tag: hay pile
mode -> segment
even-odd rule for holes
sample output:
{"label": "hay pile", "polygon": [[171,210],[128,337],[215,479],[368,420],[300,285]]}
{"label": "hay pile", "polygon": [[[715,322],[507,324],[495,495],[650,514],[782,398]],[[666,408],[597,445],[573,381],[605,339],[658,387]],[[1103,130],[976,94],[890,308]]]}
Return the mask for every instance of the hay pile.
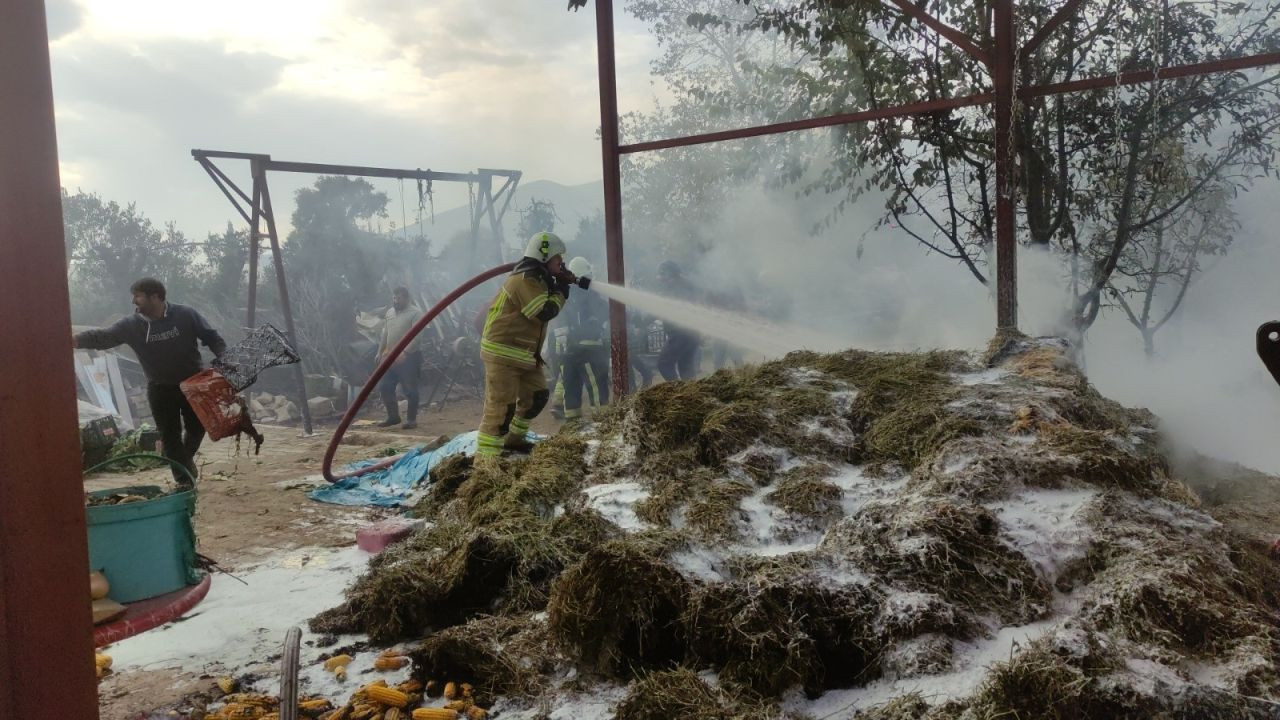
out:
{"label": "hay pile", "polygon": [[504,459],[497,470],[476,470],[463,458],[439,466],[422,513],[432,525],[377,559],[341,605],[312,621],[317,630],[366,632],[377,642],[421,638],[415,674],[466,676],[509,717],[586,716],[590,697],[607,697],[616,718],[862,717],[877,718],[1262,717],[1279,695],[1276,570],[1254,544],[1207,516],[1167,462],[1151,415],[1109,402],[1090,387],[1059,342],[1005,335],[981,357],[957,352],[793,354],[780,361],[652,388],[617,403],[604,418],[547,440],[527,459]]}

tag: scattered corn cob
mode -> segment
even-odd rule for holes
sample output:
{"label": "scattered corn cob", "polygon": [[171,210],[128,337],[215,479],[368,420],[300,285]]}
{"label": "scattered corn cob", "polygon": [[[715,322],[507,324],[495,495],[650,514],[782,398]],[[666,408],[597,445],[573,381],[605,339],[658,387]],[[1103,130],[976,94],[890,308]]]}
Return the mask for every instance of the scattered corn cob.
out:
{"label": "scattered corn cob", "polygon": [[341,682],[345,682],[347,678],[347,671],[345,666],[338,666],[334,671],[335,676],[337,680]]}
{"label": "scattered corn cob", "polygon": [[405,656],[405,651],[397,648],[390,648],[383,651],[379,654],[379,657],[398,657]]}
{"label": "scattered corn cob", "polygon": [[414,710],[411,716],[413,720],[457,720],[458,715],[455,711],[442,708],[420,708]]}
{"label": "scattered corn cob", "polygon": [[472,706],[466,710],[466,715],[469,720],[484,720],[487,716],[487,711],[477,706]]}
{"label": "scattered corn cob", "polygon": [[422,682],[416,679],[410,679],[396,686],[398,689],[408,694],[420,693],[424,688]]}
{"label": "scattered corn cob", "polygon": [[462,697],[467,698],[473,697],[473,686],[468,683],[463,683],[460,687],[462,693]]}
{"label": "scattered corn cob", "polygon": [[299,702],[299,709],[303,714],[312,715],[316,715],[333,709],[332,705],[326,698],[317,698],[306,700]]}
{"label": "scattered corn cob", "polygon": [[112,657],[106,654],[95,653],[95,666],[104,670],[109,670],[112,666]]}
{"label": "scattered corn cob", "polygon": [[409,658],[402,656],[387,656],[377,658],[374,663],[375,669],[386,671],[391,670],[397,670],[401,669],[409,663]]}
{"label": "scattered corn cob", "polygon": [[371,717],[378,712],[378,706],[371,703],[362,703],[355,706],[351,714],[351,720],[365,720]]}
{"label": "scattered corn cob", "polygon": [[224,703],[229,704],[252,705],[273,708],[279,705],[279,700],[275,696],[261,693],[234,693],[226,696],[222,699]]}
{"label": "scattered corn cob", "polygon": [[367,687],[389,687],[389,686],[386,680],[381,678],[371,682]]}
{"label": "scattered corn cob", "polygon": [[266,709],[259,705],[234,703],[230,703],[222,707],[220,713],[220,717],[227,718],[259,718],[266,714]]}
{"label": "scattered corn cob", "polygon": [[458,697],[458,689],[456,683],[450,681],[444,686],[443,695],[446,700],[453,700]]}
{"label": "scattered corn cob", "polygon": [[459,699],[446,703],[444,707],[450,709],[460,712],[464,712],[466,710],[473,704],[470,700],[464,699]]}
{"label": "scattered corn cob", "polygon": [[440,682],[435,680],[430,680],[426,683],[425,690],[425,695],[430,698],[435,698],[440,697],[442,690],[442,686]]}
{"label": "scattered corn cob", "polygon": [[234,678],[228,677],[221,677],[216,680],[217,685],[224,695],[233,693],[236,689],[238,684]]}
{"label": "scattered corn cob", "polygon": [[370,685],[365,689],[370,699],[387,706],[400,708],[405,706],[408,702],[408,697],[406,693],[390,688],[382,686]]}
{"label": "scattered corn cob", "polygon": [[353,660],[352,656],[345,654],[341,654],[332,657],[324,661],[324,667],[327,671],[334,672],[337,668],[346,666]]}
{"label": "scattered corn cob", "polygon": [[399,708],[393,707],[387,709],[384,713],[383,720],[408,720],[409,716],[406,712]]}
{"label": "scattered corn cob", "polygon": [[350,702],[342,707],[335,710],[322,717],[322,720],[349,720],[353,707]]}

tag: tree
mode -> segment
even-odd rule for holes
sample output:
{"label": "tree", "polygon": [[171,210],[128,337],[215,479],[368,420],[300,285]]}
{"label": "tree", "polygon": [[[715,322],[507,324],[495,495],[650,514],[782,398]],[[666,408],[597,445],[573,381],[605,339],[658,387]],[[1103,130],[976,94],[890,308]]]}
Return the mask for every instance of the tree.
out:
{"label": "tree", "polygon": [[1201,258],[1208,256],[1219,256],[1226,252],[1238,223],[1230,209],[1224,189],[1216,188],[1201,194],[1168,220],[1145,231],[1151,238],[1129,244],[1126,256],[1109,285],[1109,291],[1129,321],[1142,336],[1145,355],[1151,359],[1155,354],[1155,334],[1179,312],[1194,279],[1201,270]]}
{"label": "tree", "polygon": [[[1081,335],[1097,319],[1122,260],[1133,255],[1133,246],[1158,241],[1153,229],[1175,216],[1207,188],[1222,184],[1239,189],[1272,170],[1280,102],[1273,72],[1257,78],[1241,72],[1169,79],[1131,89],[1034,98],[1020,102],[1015,120],[1020,139],[1013,171],[1020,202],[1022,242],[1054,248],[1068,259],[1075,296],[1068,314],[1073,331]],[[836,128],[838,153],[810,188],[844,195],[833,213],[873,189],[886,196],[883,223],[893,222],[927,248],[959,261],[978,282],[989,282],[984,253],[994,239],[992,120],[986,109],[962,109],[915,118]],[[988,72],[978,61],[886,4],[806,0],[781,9],[749,0],[758,12],[747,25],[763,33],[780,31],[817,60],[814,66],[793,72],[787,82],[806,90],[808,112],[818,114],[956,97],[990,89]],[[1021,87],[1150,67],[1185,64],[1266,51],[1280,46],[1279,8],[1235,3],[1211,4],[1114,0],[1088,4],[1032,56],[1019,58],[1016,74]],[[929,3],[927,9],[984,44],[991,41],[987,5]],[[1054,13],[1055,3],[1019,3],[1021,44]],[[1167,192],[1160,167],[1175,165],[1187,177],[1179,192]]]}
{"label": "tree", "polygon": [[553,202],[531,198],[529,205],[521,210],[516,210],[520,217],[517,227],[517,234],[523,244],[537,232],[555,232],[556,223],[560,220]]}
{"label": "tree", "polygon": [[203,294],[217,305],[227,307],[238,302],[245,279],[245,269],[249,253],[249,243],[247,230],[236,231],[229,221],[223,234],[210,233],[204,247],[204,252],[208,268],[203,284]]}
{"label": "tree", "polygon": [[62,195],[65,233],[77,320],[90,323],[101,323],[108,319],[117,307],[127,306],[128,289],[135,280],[149,276],[159,278],[176,298],[193,289],[195,247],[172,222],[159,229],[132,203],[124,206],[81,191],[70,195],[64,188]]}
{"label": "tree", "polygon": [[[312,187],[298,190],[292,219],[293,229],[281,251],[296,313],[295,322],[298,338],[311,370],[322,372],[341,372],[344,346],[359,339],[354,323],[357,306],[382,304],[389,290],[383,279],[401,265],[396,253],[404,243],[367,230],[375,218],[385,217],[388,198],[365,180],[336,176],[321,176]],[[274,283],[266,283],[261,294],[266,299],[279,302]]]}

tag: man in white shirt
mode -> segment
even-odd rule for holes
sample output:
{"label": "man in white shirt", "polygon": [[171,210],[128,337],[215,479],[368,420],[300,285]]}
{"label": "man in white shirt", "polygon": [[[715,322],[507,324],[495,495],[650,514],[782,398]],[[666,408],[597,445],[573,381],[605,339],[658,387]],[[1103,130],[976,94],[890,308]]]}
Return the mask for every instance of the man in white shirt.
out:
{"label": "man in white shirt", "polygon": [[[419,402],[418,384],[422,363],[422,357],[419,340],[415,338],[384,375],[379,387],[387,412],[387,419],[378,425],[382,427],[390,427],[402,423],[396,396],[396,387],[398,384],[407,402],[406,418],[401,426],[406,429],[415,428]],[[409,291],[404,287],[396,287],[393,292],[391,308],[387,310],[377,358],[378,363],[390,352],[413,327],[422,316],[422,310],[411,303]]]}

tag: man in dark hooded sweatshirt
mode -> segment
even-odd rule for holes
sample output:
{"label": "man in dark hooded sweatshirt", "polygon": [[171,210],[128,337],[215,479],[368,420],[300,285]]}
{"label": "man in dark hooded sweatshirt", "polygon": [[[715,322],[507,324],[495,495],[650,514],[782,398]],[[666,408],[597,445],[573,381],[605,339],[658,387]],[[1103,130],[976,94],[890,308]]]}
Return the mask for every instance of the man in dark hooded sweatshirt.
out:
{"label": "man in dark hooded sweatshirt", "polygon": [[[166,301],[166,290],[160,280],[144,278],[135,282],[130,289],[136,312],[105,329],[88,330],[73,336],[73,348],[104,350],[124,344],[134,351],[148,380],[147,398],[164,446],[164,455],[187,468],[194,478],[197,474],[194,457],[205,435],[205,430],[179,387],[179,383],[204,369],[197,341],[201,342],[217,356],[221,356],[226,347],[225,341],[195,309]],[[189,481],[177,468],[173,468],[174,479],[182,485]]]}

